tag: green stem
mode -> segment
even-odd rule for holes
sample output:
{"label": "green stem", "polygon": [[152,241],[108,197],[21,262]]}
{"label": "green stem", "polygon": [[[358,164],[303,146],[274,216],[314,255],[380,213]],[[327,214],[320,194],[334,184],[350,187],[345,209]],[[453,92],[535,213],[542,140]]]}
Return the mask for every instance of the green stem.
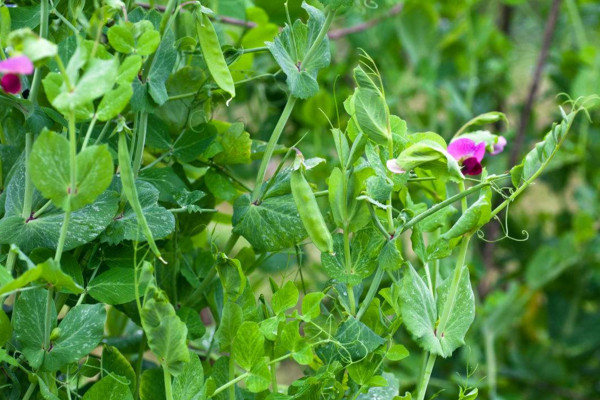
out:
{"label": "green stem", "polygon": [[68,202],[65,213],[58,243],[55,255],[55,261],[60,262],[68,230],[68,226],[70,221],[71,211],[71,200],[77,186],[76,180],[77,176],[77,165],[76,161],[77,149],[76,141],[75,118],[74,113],[70,114],[68,123],[69,127],[70,160],[70,182]]}
{"label": "green stem", "polygon": [[146,136],[147,130],[147,126],[148,114],[144,111],[140,112],[138,127],[137,132],[137,141],[135,149],[135,154],[133,162],[133,166],[134,178],[137,178],[141,166]]}
{"label": "green stem", "polygon": [[367,310],[376,294],[378,290],[385,272],[384,265],[380,263],[377,268],[374,276],[368,291],[365,297],[357,314],[355,319],[360,320]]}
{"label": "green stem", "polygon": [[172,378],[165,365],[162,366],[164,379],[165,392],[165,396],[166,400],[173,400],[172,385]]}
{"label": "green stem", "polygon": [[[41,0],[40,5],[40,35],[42,38],[46,38],[48,34],[48,23],[49,11],[48,0]],[[42,76],[41,67],[37,67],[35,71],[33,76],[32,85],[30,89],[29,98],[35,106],[38,101],[38,94]]]}
{"label": "green stem", "polygon": [[272,133],[264,153],[259,169],[253,193],[252,194],[252,203],[256,202],[260,198],[262,184],[265,178],[267,168],[272,156],[274,149],[278,142],[280,136],[290,116],[296,102],[296,97],[290,96],[287,101],[283,111]]}
{"label": "green stem", "polygon": [[29,400],[34,392],[37,385],[37,382],[31,382],[22,400]]}
{"label": "green stem", "polygon": [[44,327],[44,351],[49,351],[50,347],[51,326],[53,321],[51,319],[52,315],[52,308],[54,300],[54,288],[50,286],[47,292],[47,296],[45,312]]}
{"label": "green stem", "polygon": [[[234,381],[235,379],[235,364],[234,360],[233,355],[230,354],[229,359],[229,366],[228,373],[229,381]],[[231,400],[235,400],[235,385],[231,385],[228,389],[228,399]]]}
{"label": "green stem", "polygon": [[81,149],[82,151],[86,148],[92,132],[96,123],[98,117],[95,113],[88,127]]}
{"label": "green stem", "polygon": [[49,199],[46,203],[33,214],[33,219],[35,219],[39,217],[41,215],[52,205],[52,201],[50,200]]}
{"label": "green stem", "polygon": [[494,335],[488,329],[484,327],[483,331],[485,343],[485,348],[487,371],[487,376],[489,396],[490,400],[495,400],[497,396],[497,364],[495,351],[494,344]]}
{"label": "green stem", "polygon": [[418,393],[417,400],[424,400],[427,389],[436,359],[436,354],[429,354],[427,363],[422,376],[419,383]]}
{"label": "green stem", "polygon": [[135,364],[136,384],[136,399],[139,399],[140,385],[143,360],[143,355],[145,351],[146,347],[147,340],[146,336],[143,332],[140,343],[140,346],[138,350],[138,357]]}
{"label": "green stem", "polygon": [[[25,158],[25,187],[23,205],[21,216],[26,221],[30,218],[33,198],[33,183],[32,183],[29,171],[29,161],[33,139],[33,134],[29,131],[26,135]],[[17,258],[16,253],[10,252],[7,258],[6,267],[7,271],[11,273]]]}
{"label": "green stem", "polygon": [[264,52],[269,51],[269,48],[267,47],[258,47],[254,48],[246,49],[241,49],[241,54],[247,54],[251,53]]}
{"label": "green stem", "polygon": [[335,11],[329,10],[328,8],[326,19],[323,26],[319,32],[317,37],[308,51],[305,55],[303,61],[302,59],[302,64],[308,64],[316,54],[321,43],[328,31],[335,16]]}

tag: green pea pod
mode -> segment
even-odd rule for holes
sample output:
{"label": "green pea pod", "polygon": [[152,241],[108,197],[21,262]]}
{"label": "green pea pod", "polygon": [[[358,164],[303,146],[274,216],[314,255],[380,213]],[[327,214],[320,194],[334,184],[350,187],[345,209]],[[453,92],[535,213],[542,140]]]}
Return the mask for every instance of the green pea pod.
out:
{"label": "green pea pod", "polygon": [[196,15],[196,27],[199,41],[202,52],[210,73],[217,85],[222,89],[230,94],[232,98],[235,97],[235,87],[233,79],[224,57],[216,32],[212,23],[206,14],[199,12]]}
{"label": "green pea pod", "polygon": [[297,169],[291,173],[291,189],[300,217],[309,236],[317,248],[322,252],[333,253],[333,239],[324,220],[314,194],[311,188],[300,169]]}
{"label": "green pea pod", "polygon": [[142,229],[150,248],[153,252],[162,262],[166,264],[166,262],[161,256],[161,254],[156,245],[139,201],[133,172],[130,161],[131,159],[126,140],[125,133],[121,132],[119,136],[118,151],[118,159],[123,190],[128,201],[136,214],[138,222]]}

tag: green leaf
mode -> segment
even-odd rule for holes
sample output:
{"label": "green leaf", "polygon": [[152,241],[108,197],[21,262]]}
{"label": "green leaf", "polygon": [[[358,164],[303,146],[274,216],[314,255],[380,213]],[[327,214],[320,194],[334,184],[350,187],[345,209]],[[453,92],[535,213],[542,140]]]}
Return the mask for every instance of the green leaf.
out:
{"label": "green leaf", "polygon": [[229,258],[222,253],[217,261],[216,267],[224,292],[226,301],[235,301],[243,293],[246,286],[246,278],[242,270],[240,262],[238,260]]}
{"label": "green leaf", "polygon": [[[113,161],[106,145],[90,146],[78,153],[76,157],[77,167],[76,188],[71,188],[70,173],[69,141],[61,135],[45,129],[35,142],[32,149],[29,162],[29,169],[32,181],[45,198],[49,198],[57,206],[65,210],[75,211],[95,201],[97,197],[105,191],[111,183],[113,175]],[[70,194],[73,190],[74,194]]]}
{"label": "green leaf", "polygon": [[[154,239],[160,239],[165,237],[172,233],[175,228],[175,220],[171,212],[158,205],[159,192],[153,185],[142,180],[137,180],[135,184],[140,204],[149,228]],[[142,229],[139,225],[136,213],[129,203],[128,203],[122,213],[116,218],[111,223],[101,237],[101,242],[107,242],[111,244],[117,244],[125,240],[140,241],[144,241],[145,239]],[[116,186],[116,190],[120,189],[120,181]]]}
{"label": "green leaf", "polygon": [[142,65],[142,58],[138,55],[131,55],[124,59],[119,68],[117,74],[116,83],[120,85],[131,85],[132,81],[136,78],[139,72]]}
{"label": "green leaf", "polygon": [[174,47],[174,33],[169,29],[164,34],[154,57],[148,76],[148,93],[157,105],[161,105],[167,101],[168,95],[165,84],[171,73],[176,63],[177,53]]}
{"label": "green leaf", "polygon": [[340,282],[355,285],[372,274],[377,265],[377,259],[385,240],[382,235],[370,228],[360,231],[353,236],[350,245],[352,265],[347,267],[345,262],[343,234],[338,234],[334,235],[334,253],[321,253],[321,262],[324,269],[327,274]]}
{"label": "green leaf", "polygon": [[35,266],[35,267],[26,271],[17,278],[9,283],[5,284],[0,287],[0,295],[2,295],[24,287],[33,282],[40,280],[51,285],[60,290],[65,289],[72,293],[77,294],[83,292],[83,288],[76,284],[72,277],[64,273],[57,262],[52,259],[49,259],[44,262]]}
{"label": "green leaf", "polygon": [[[5,344],[11,339],[12,335],[12,326],[8,317],[4,311],[0,309],[0,347],[4,347]],[[1,360],[1,353],[0,358]]]}
{"label": "green leaf", "polygon": [[235,123],[231,124],[218,121],[212,121],[211,124],[217,127],[217,142],[222,145],[223,150],[213,158],[213,161],[220,165],[243,164],[247,164],[251,162],[251,148],[252,142],[250,138],[250,134],[244,130],[244,125],[241,123]]}
{"label": "green leaf", "polygon": [[312,319],[317,318],[321,312],[320,308],[320,304],[325,295],[321,292],[312,292],[314,293],[309,293],[304,296],[302,300],[302,313],[305,319],[307,318]]}
{"label": "green leaf", "polygon": [[326,36],[318,43],[313,57],[307,63],[303,62],[306,54],[316,41],[318,34],[325,22],[325,15],[319,10],[303,2],[302,6],[310,16],[306,25],[297,19],[291,27],[287,25],[275,39],[274,42],[267,42],[266,44],[276,61],[287,76],[287,84],[293,96],[303,99],[311,97],[318,93],[319,88],[316,78],[319,70],[328,66],[330,62],[329,40]]}
{"label": "green leaf", "polygon": [[[111,268],[94,277],[88,284],[87,289],[88,294],[96,300],[107,304],[114,305],[123,304],[135,300],[134,268],[118,268]],[[140,287],[138,292],[144,293],[145,287]]]}
{"label": "green leaf", "polygon": [[204,373],[202,365],[198,356],[190,350],[189,352],[190,362],[185,365],[181,373],[173,381],[173,398],[180,400],[198,400],[203,399],[202,389],[204,388]]}
{"label": "green leaf", "polygon": [[276,314],[286,311],[291,308],[296,306],[299,296],[298,290],[295,285],[292,281],[287,281],[282,288],[275,293],[272,298],[272,304],[273,312]]}
{"label": "green leaf", "polygon": [[245,321],[240,326],[235,337],[233,345],[233,356],[236,363],[249,372],[255,364],[257,364],[264,355],[264,337],[257,323],[252,321]]}
{"label": "green leaf", "polygon": [[101,363],[103,370],[103,375],[109,376],[115,376],[119,377],[119,381],[124,381],[121,378],[127,379],[130,393],[131,394],[135,393],[136,387],[136,374],[131,364],[116,347],[105,344],[103,347]]}
{"label": "green leaf", "polygon": [[158,47],[160,43],[160,35],[158,31],[154,30],[147,30],[138,38],[136,48],[136,53],[140,55],[145,56],[149,55],[155,52]]}
{"label": "green leaf", "polygon": [[180,319],[184,322],[188,329],[188,340],[196,340],[201,338],[206,333],[206,329],[202,321],[198,312],[192,308],[184,306],[180,308],[176,312]]}
{"label": "green leaf", "polygon": [[163,372],[162,368],[154,368],[143,371],[140,380],[140,400],[165,400],[165,390]]}
{"label": "green leaf", "polygon": [[[6,190],[6,214],[0,221],[0,244],[16,244],[23,252],[29,252],[36,248],[44,248],[55,249],[59,239],[61,228],[64,218],[64,212],[52,206],[36,218],[26,220],[21,216],[22,212],[25,184],[25,169],[23,165],[17,169]],[[92,241],[108,226],[117,212],[119,197],[115,191],[107,190],[97,198],[95,202],[71,213],[71,217],[63,251],[67,251]],[[38,211],[46,202],[37,191],[34,191],[32,212]]]}
{"label": "green leaf", "polygon": [[116,81],[119,64],[116,58],[112,58],[107,60],[99,59],[94,59],[89,61],[85,72],[75,85],[72,91],[66,88],[52,101],[52,105],[58,110],[66,115],[78,108],[82,107],[105,94],[112,88]]}
{"label": "green leaf", "polygon": [[420,347],[435,354],[441,354],[441,347],[435,331],[437,318],[437,311],[433,295],[424,281],[410,264],[407,270],[406,268],[402,282],[402,289],[400,292],[400,308],[405,326]]}
{"label": "green leaf", "polygon": [[115,25],[108,29],[107,34],[108,40],[111,46],[117,51],[121,53],[128,54],[132,52],[135,48],[134,37],[131,29],[125,26],[121,25]]}
{"label": "green leaf", "polygon": [[114,89],[110,90],[107,94],[106,93],[97,107],[96,114],[99,121],[108,121],[114,118],[126,108],[133,94],[133,90],[129,82],[118,86]]}
{"label": "green leaf", "polygon": [[340,327],[335,336],[336,343],[330,343],[323,348],[318,350],[317,354],[323,359],[328,360],[338,360],[346,364],[354,361],[358,361],[364,358],[375,350],[380,346],[385,343],[384,339],[377,335],[363,323],[350,316]]}
{"label": "green leaf", "polygon": [[[460,279],[457,290],[457,295],[454,303],[451,309],[446,326],[444,331],[438,331],[437,334],[441,347],[441,351],[440,355],[444,357],[449,357],[455,349],[461,346],[465,343],[464,338],[475,317],[475,304],[474,295],[470,281],[468,268],[463,266]],[[437,290],[438,295],[437,302],[438,315],[441,315],[448,297],[452,278],[448,277]]]}
{"label": "green leaf", "polygon": [[386,144],[391,133],[388,129],[388,123],[389,117],[385,100],[379,93],[372,90],[366,90],[361,88],[357,88],[352,98],[352,103],[357,125],[370,139],[379,144]]}
{"label": "green leaf", "polygon": [[259,204],[251,203],[249,195],[244,195],[237,198],[234,204],[233,222],[234,232],[243,235],[257,251],[269,251],[273,252],[292,247],[306,238],[307,234],[299,217],[295,203],[291,194],[266,198]]}
{"label": "green leaf", "polygon": [[51,350],[47,352],[44,360],[43,369],[50,371],[55,371],[61,369],[67,364],[76,362],[97,347],[103,338],[105,319],[106,321],[106,312],[103,304],[96,304],[92,305],[83,304],[74,307],[68,312],[59,325],[60,335],[52,344]]}
{"label": "green leaf", "polygon": [[386,356],[389,360],[394,361],[399,361],[409,356],[409,352],[406,348],[406,347],[400,344],[393,344],[388,350],[386,354]]}
{"label": "green leaf", "polygon": [[145,299],[141,314],[142,325],[148,339],[148,344],[151,350],[157,357],[162,367],[167,369],[170,374],[175,376],[182,372],[185,364],[189,362],[189,355],[186,342],[187,334],[187,328],[177,315],[173,307],[168,301],[165,294],[161,291],[154,291],[153,296],[149,298]]}
{"label": "green leaf", "polygon": [[438,176],[442,177],[446,176],[456,181],[462,181],[464,177],[460,170],[458,163],[455,158],[446,151],[446,148],[436,141],[427,139],[421,140],[414,144],[410,145],[404,150],[400,154],[396,160],[397,165],[407,172],[417,167],[431,171]]}
{"label": "green leaf", "polygon": [[558,277],[567,269],[577,264],[582,259],[582,253],[578,249],[577,243],[575,241],[575,235],[568,233],[548,244],[543,245],[537,249],[530,261],[526,264],[525,276],[527,284],[532,290],[537,290]]}
{"label": "green leaf", "polygon": [[96,382],[84,395],[82,400],[133,400],[133,396],[127,384],[121,382],[119,378],[109,375]]}
{"label": "green leaf", "polygon": [[210,124],[203,124],[198,127],[186,130],[173,144],[173,154],[180,162],[187,163],[193,161],[206,151],[213,142],[216,135],[215,129]]}
{"label": "green leaf", "polygon": [[[400,382],[398,378],[392,373],[385,372],[380,376],[375,377],[376,381],[382,387],[370,387],[367,393],[360,393],[356,400],[412,400],[409,392],[406,397],[398,397]],[[375,382],[369,382],[370,386]],[[385,379],[385,385],[382,383]]]}
{"label": "green leaf", "polygon": [[215,334],[215,338],[219,344],[219,348],[222,352],[229,351],[239,329],[243,321],[243,312],[240,306],[233,302],[226,302],[223,308],[220,323]]}
{"label": "green leaf", "polygon": [[257,362],[257,363],[253,365],[249,376],[246,380],[246,385],[249,391],[253,393],[257,393],[266,390],[270,386],[271,382],[271,374],[267,363],[268,357],[264,357]]}
{"label": "green leaf", "polygon": [[[45,323],[47,290],[43,289],[36,289],[23,292],[17,299],[13,312],[13,321],[14,337],[22,346],[21,350],[32,368],[40,368],[44,360],[45,350],[43,346],[45,339]],[[49,310],[50,329],[55,329],[57,315],[53,301]]]}

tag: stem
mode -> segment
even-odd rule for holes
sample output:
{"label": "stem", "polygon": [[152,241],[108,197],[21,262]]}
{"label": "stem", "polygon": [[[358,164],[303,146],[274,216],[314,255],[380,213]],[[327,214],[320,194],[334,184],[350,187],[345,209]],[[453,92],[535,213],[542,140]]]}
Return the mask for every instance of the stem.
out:
{"label": "stem", "polygon": [[45,312],[44,327],[44,351],[49,351],[50,347],[51,326],[52,322],[51,319],[53,300],[54,302],[54,288],[50,287],[47,292],[46,308]]}
{"label": "stem", "polygon": [[241,51],[241,54],[246,54],[260,52],[264,52],[269,51],[269,48],[267,47],[257,47],[255,48],[243,49],[239,50]]}
{"label": "stem", "polygon": [[44,205],[33,214],[32,218],[35,219],[39,217],[41,215],[52,205],[52,201],[50,200],[48,200]]}
{"label": "stem", "polygon": [[165,392],[165,396],[166,400],[173,400],[172,385],[172,381],[171,376],[167,369],[165,365],[162,366],[164,379]]}
{"label": "stem", "polygon": [[137,178],[141,166],[147,130],[147,124],[148,116],[147,112],[141,111],[139,117],[139,121],[137,133],[137,141],[135,149],[135,154],[133,162],[133,166],[134,178]]}
{"label": "stem", "polygon": [[[24,220],[27,221],[31,215],[31,211],[33,198],[33,183],[32,183],[29,171],[29,160],[31,152],[33,137],[33,133],[29,132],[26,135],[25,158],[25,189],[24,194],[23,207],[21,215]],[[16,261],[16,254],[11,252],[8,256],[6,264],[6,268],[9,273],[11,273]]]}
{"label": "stem", "polygon": [[267,168],[273,153],[274,149],[285,126],[290,116],[296,102],[296,97],[290,96],[287,101],[283,111],[272,133],[264,153],[259,169],[253,193],[251,198],[253,203],[259,199],[262,185],[265,178]]}
{"label": "stem", "polygon": [[306,64],[310,62],[315,55],[320,44],[323,39],[324,39],[335,16],[335,11],[329,10],[328,8],[326,19],[317,37],[308,51],[305,55],[303,61],[302,59],[302,64]]}
{"label": "stem", "polygon": [[138,350],[138,357],[136,361],[135,367],[136,381],[136,399],[139,399],[140,385],[140,380],[142,369],[143,360],[143,356],[146,346],[147,339],[145,333],[142,332],[142,338],[141,336],[140,346]]}
{"label": "stem", "polygon": [[419,386],[417,400],[424,400],[426,392],[432,372],[436,359],[436,354],[429,354],[427,363],[423,374],[420,381]]}
{"label": "stem", "polygon": [[[229,368],[228,372],[229,376],[229,380],[232,381],[235,379],[235,364],[232,353],[231,355],[230,353],[229,360]],[[231,400],[235,400],[235,385],[231,385],[228,389],[228,399]]]}
{"label": "stem", "polygon": [[77,154],[76,142],[75,119],[74,113],[72,112],[69,117],[68,126],[69,124],[70,159],[70,183],[68,201],[57,247],[55,255],[55,261],[60,262],[68,230],[71,213],[71,200],[77,186],[76,182],[77,172],[76,156]]}
{"label": "stem", "polygon": [[495,400],[497,395],[497,364],[494,346],[494,335],[485,328],[484,327],[483,331],[485,343],[485,348],[487,371],[487,376],[489,396],[490,400]]}
{"label": "stem", "polygon": [[350,311],[353,316],[356,312],[356,302],[353,285],[349,284],[347,284],[348,301],[350,306]]}
{"label": "stem", "polygon": [[94,114],[94,115],[88,127],[81,149],[83,151],[86,147],[90,138],[92,132],[97,121],[97,114]]}
{"label": "stem", "polygon": [[29,400],[31,397],[37,385],[37,382],[31,382],[29,386],[22,400]]}
{"label": "stem", "polygon": [[385,271],[382,264],[379,264],[377,268],[374,276],[368,291],[365,298],[362,303],[360,309],[356,315],[356,319],[360,321],[362,317],[367,310],[370,304],[375,296],[380,285]]}
{"label": "stem", "polygon": [[[41,0],[40,5],[40,35],[42,38],[46,38],[48,34],[48,21],[49,13],[48,0]],[[42,74],[41,67],[37,67],[35,71],[33,76],[32,85],[30,89],[29,98],[35,106],[37,104],[37,99],[41,81]]]}

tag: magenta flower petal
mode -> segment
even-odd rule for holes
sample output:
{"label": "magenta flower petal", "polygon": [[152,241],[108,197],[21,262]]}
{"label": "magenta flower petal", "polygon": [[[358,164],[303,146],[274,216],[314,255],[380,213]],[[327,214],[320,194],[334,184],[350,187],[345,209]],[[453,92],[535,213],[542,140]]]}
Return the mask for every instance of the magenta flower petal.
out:
{"label": "magenta flower petal", "polygon": [[462,162],[462,172],[467,175],[477,175],[481,174],[482,170],[482,167],[479,160],[475,157],[471,157],[466,159]]}
{"label": "magenta flower petal", "polygon": [[397,163],[395,159],[391,159],[386,162],[386,165],[389,170],[394,173],[399,174],[405,173],[406,171],[401,168]]}
{"label": "magenta flower petal", "polygon": [[0,85],[5,92],[13,94],[21,93],[21,82],[19,76],[14,74],[7,74],[2,77],[0,81]]}
{"label": "magenta flower petal", "polygon": [[33,63],[25,56],[17,56],[0,61],[0,72],[4,73],[13,74],[19,74],[24,75],[31,74],[34,69]]}
{"label": "magenta flower petal", "polygon": [[489,154],[494,155],[501,153],[504,149],[507,143],[507,140],[502,136],[498,136],[497,141],[497,143],[493,145],[493,148],[491,153]]}
{"label": "magenta flower petal", "polygon": [[464,158],[472,155],[475,147],[475,143],[471,139],[465,138],[460,138],[453,141],[448,145],[447,150],[456,160],[460,160]]}

